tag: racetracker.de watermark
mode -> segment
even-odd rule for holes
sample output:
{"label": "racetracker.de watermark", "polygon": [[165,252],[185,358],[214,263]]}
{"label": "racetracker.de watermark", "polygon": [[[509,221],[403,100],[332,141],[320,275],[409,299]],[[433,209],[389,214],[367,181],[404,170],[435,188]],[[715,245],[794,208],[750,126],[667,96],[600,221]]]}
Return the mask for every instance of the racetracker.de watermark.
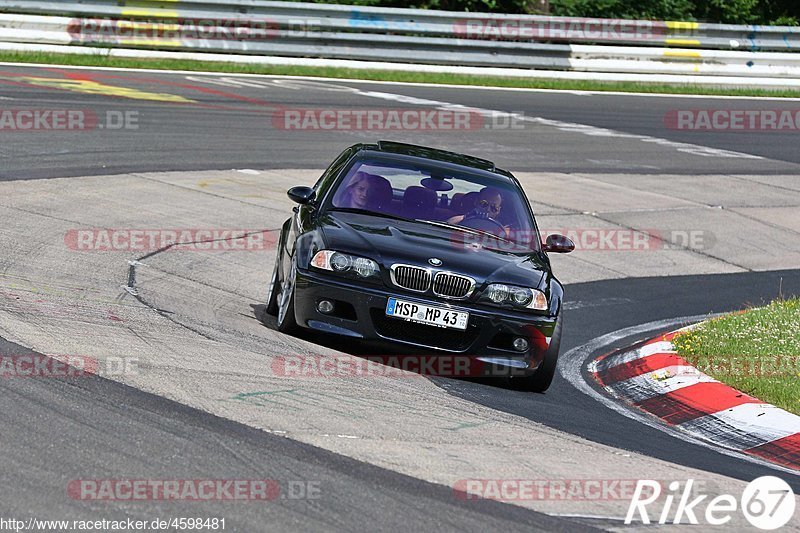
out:
{"label": "racetracker.de watermark", "polygon": [[738,355],[714,355],[701,357],[698,361],[692,361],[692,367],[681,367],[680,375],[695,375],[700,372],[711,375],[718,376],[759,377],[783,377],[795,379],[800,377],[800,355],[760,355],[756,356]]}
{"label": "racetracker.de watermark", "polygon": [[664,23],[642,20],[598,19],[559,19],[555,18],[541,19],[522,18],[510,16],[502,19],[487,18],[483,19],[463,19],[456,21],[453,28],[456,36],[461,39],[532,41],[551,40],[592,41],[650,41],[663,39],[668,30]]}
{"label": "racetracker.de watermark", "polygon": [[112,356],[101,359],[89,356],[71,355],[45,355],[32,353],[19,355],[0,355],[0,379],[17,378],[63,378],[80,377],[89,375],[112,376],[139,375],[138,357],[120,357]]}
{"label": "racetracker.de watermark", "polygon": [[84,229],[71,229],[63,236],[66,248],[73,251],[92,252],[123,251],[130,252],[149,252],[159,250],[205,252],[237,251],[260,252],[274,250],[279,236],[277,230],[251,229],[197,228],[157,228],[145,229],[123,228],[109,229],[88,228]]}
{"label": "racetracker.de watermark", "polygon": [[[463,355],[424,355],[405,354],[401,355],[367,355],[358,357],[346,355],[295,355],[279,356],[273,359],[270,366],[274,376],[289,378],[410,378],[426,376],[432,376],[456,378],[484,377],[508,377],[525,375],[527,368],[492,364],[490,360],[482,360],[475,356]],[[547,349],[547,343],[543,336],[535,335],[529,341],[532,347],[540,353]]]}
{"label": "racetracker.de watermark", "polygon": [[124,41],[131,43],[139,41],[266,41],[283,38],[302,37],[319,31],[323,26],[323,20],[298,17],[280,21],[268,18],[252,17],[250,18],[182,18],[172,22],[149,21],[136,19],[77,18],[70,21],[67,30],[72,39],[81,42],[117,42]]}
{"label": "racetracker.de watermark", "polygon": [[11,132],[75,132],[101,130],[139,130],[139,111],[132,111],[110,110],[103,112],[98,112],[88,109],[68,109],[0,108],[0,133]]}
{"label": "racetracker.de watermark", "polygon": [[91,501],[176,501],[199,502],[222,501],[270,501],[278,499],[305,500],[316,500],[322,496],[321,481],[297,480],[280,481],[271,479],[128,479],[81,479],[71,480],[67,486],[67,494],[72,500]]}
{"label": "racetracker.de watermark", "polygon": [[[470,500],[489,499],[508,502],[519,501],[568,501],[585,502],[608,501],[630,501],[635,495],[640,480],[634,479],[463,479],[457,481],[453,486],[454,497],[461,500]],[[647,496],[651,497],[656,494],[657,488],[647,485]],[[672,481],[656,481],[659,487],[668,487]],[[708,483],[699,485],[707,488]]]}
{"label": "racetracker.de watermark", "polygon": [[466,109],[419,109],[397,108],[280,108],[272,117],[273,127],[278,130],[329,131],[417,131],[460,132],[486,130],[520,130],[525,128],[525,122],[521,120],[522,113],[491,112]]}
{"label": "racetracker.de watermark", "polygon": [[698,250],[708,250],[716,244],[715,234],[705,230],[674,230],[646,229],[638,230],[623,228],[559,228],[535,231],[517,230],[510,228],[501,238],[483,233],[478,234],[454,230],[450,238],[451,246],[477,251],[485,247],[513,251],[524,251],[534,249],[546,241],[547,236],[555,234],[566,236],[574,243],[576,252],[646,252],[687,249]]}
{"label": "racetracker.de watermark", "polygon": [[757,109],[687,109],[683,110],[671,110],[664,115],[664,123],[666,128],[672,130],[707,132],[775,132],[791,133],[800,131],[800,110],[796,109],[768,110]]}

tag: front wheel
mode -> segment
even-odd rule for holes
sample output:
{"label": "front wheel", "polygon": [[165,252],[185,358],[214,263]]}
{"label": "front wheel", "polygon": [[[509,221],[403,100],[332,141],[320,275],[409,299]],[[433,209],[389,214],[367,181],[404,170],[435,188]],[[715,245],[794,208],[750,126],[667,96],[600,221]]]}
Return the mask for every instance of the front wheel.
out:
{"label": "front wheel", "polygon": [[550,344],[538,369],[532,375],[521,378],[516,378],[521,389],[532,392],[543,393],[549,388],[555,375],[560,348],[561,332],[563,318],[559,317],[557,324],[552,335]]}
{"label": "front wheel", "polygon": [[282,281],[279,296],[277,297],[278,303],[278,312],[277,316],[278,330],[282,333],[290,334],[296,331],[298,327],[296,320],[294,308],[295,287],[296,273],[297,269],[295,256],[293,256],[289,274],[286,279]]}
{"label": "front wheel", "polygon": [[265,310],[266,314],[273,316],[278,316],[278,273],[279,265],[276,263],[269,286]]}

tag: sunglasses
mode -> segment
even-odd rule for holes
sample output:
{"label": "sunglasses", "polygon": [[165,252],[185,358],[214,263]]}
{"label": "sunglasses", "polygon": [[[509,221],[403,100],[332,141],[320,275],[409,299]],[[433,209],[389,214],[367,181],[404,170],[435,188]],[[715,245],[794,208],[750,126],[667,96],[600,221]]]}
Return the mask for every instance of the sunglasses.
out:
{"label": "sunglasses", "polygon": [[499,204],[491,204],[489,201],[485,200],[481,200],[478,205],[482,208],[487,209],[494,213],[498,213],[499,212],[501,208]]}

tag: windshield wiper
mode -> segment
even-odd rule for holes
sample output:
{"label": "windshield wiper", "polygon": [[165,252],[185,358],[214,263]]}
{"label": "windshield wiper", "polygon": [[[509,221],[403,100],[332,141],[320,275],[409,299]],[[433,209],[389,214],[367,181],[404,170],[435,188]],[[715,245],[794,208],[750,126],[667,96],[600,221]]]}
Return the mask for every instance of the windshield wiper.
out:
{"label": "windshield wiper", "polygon": [[515,242],[507,238],[499,236],[490,232],[473,228],[446,223],[438,221],[433,221],[422,219],[416,219],[414,221],[426,223],[437,226],[454,229],[467,233],[492,237],[514,244],[516,244]]}

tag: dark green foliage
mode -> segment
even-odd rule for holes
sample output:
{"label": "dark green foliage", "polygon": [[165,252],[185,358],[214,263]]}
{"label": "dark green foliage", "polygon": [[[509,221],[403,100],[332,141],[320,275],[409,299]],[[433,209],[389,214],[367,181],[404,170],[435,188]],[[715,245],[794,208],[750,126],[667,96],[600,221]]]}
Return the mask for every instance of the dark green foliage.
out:
{"label": "dark green foliage", "polygon": [[717,23],[797,25],[800,20],[800,2],[796,0],[548,0],[471,0],[317,0],[321,3],[334,3],[367,6],[399,7],[461,11],[507,13],[513,14],[538,13],[549,5],[549,14],[558,16],[674,20],[692,20]]}
{"label": "dark green foliage", "polygon": [[680,20],[692,20],[695,7],[692,0],[550,0],[551,15],[566,16],[581,16],[611,18],[640,19]]}

